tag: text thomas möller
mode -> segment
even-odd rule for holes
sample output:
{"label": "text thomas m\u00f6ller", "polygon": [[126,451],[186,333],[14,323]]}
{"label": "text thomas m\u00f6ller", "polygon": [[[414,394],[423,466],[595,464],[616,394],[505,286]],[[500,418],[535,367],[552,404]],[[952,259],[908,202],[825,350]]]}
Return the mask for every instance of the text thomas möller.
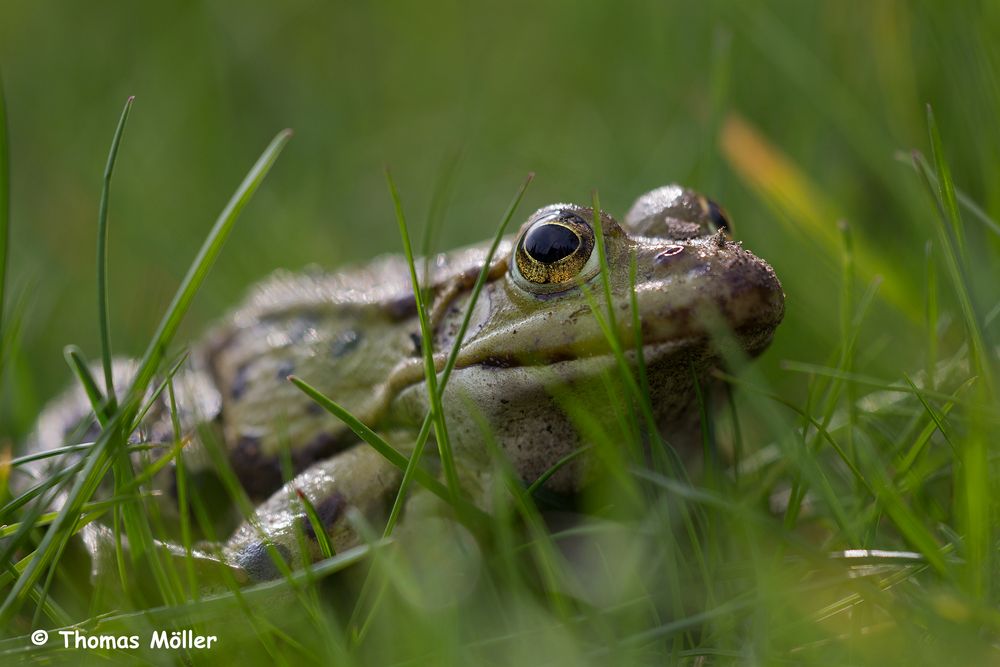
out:
{"label": "text thomas m\u00f6ller", "polygon": [[[136,635],[88,635],[76,630],[60,630],[59,634],[63,637],[64,648],[85,649],[137,649],[140,645],[140,637]],[[148,644],[149,649],[177,650],[182,649],[210,649],[219,638],[214,635],[203,635],[197,634],[191,629],[176,631],[165,631],[161,630],[153,631]]]}

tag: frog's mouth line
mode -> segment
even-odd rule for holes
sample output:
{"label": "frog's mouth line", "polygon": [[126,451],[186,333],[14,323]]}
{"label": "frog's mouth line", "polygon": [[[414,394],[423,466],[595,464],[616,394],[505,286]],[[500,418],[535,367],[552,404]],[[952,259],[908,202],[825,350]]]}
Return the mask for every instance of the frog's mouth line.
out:
{"label": "frog's mouth line", "polygon": [[[488,355],[460,354],[454,370],[458,371],[469,368],[484,368],[500,371],[513,369],[550,367],[559,364],[591,363],[602,358],[615,363],[610,345],[603,338],[587,346],[589,349],[578,349],[572,355],[563,348],[557,351],[541,349],[515,355]],[[713,344],[713,337],[707,330],[667,340],[644,342],[643,347],[643,357],[647,365],[690,354],[695,350],[706,349]],[[766,322],[753,322],[730,331],[722,342],[733,341],[748,355],[752,357],[762,352],[771,341],[775,324]],[[383,398],[387,400],[407,387],[421,383],[424,379],[424,365],[420,358],[411,358],[391,374],[390,380],[383,388]],[[435,364],[438,374],[443,371],[447,358],[446,354],[440,353],[435,356]],[[634,364],[635,347],[623,350],[627,361]]]}
{"label": "frog's mouth line", "polygon": [[[682,355],[693,350],[735,342],[744,354],[752,358],[764,351],[770,343],[774,332],[774,327],[754,323],[726,332],[726,336],[717,336],[707,332],[667,340],[644,342],[642,346],[643,356],[647,363],[667,356]],[[605,340],[601,345],[590,346],[594,349],[572,355],[564,350],[541,350],[515,355],[491,355],[476,360],[459,358],[456,370],[477,366],[494,369],[503,369],[548,366],[561,363],[584,362],[606,357],[610,359],[614,356],[610,346]],[[623,351],[630,363],[634,360],[636,347],[626,345]]]}

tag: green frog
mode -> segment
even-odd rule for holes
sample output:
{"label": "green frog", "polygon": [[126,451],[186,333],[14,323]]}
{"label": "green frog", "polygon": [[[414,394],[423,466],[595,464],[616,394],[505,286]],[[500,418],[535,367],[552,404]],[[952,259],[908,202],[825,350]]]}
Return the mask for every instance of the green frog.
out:
{"label": "green frog", "polygon": [[[764,351],[783,316],[784,294],[772,267],[731,239],[727,216],[719,205],[691,190],[672,184],[641,195],[620,223],[602,210],[596,230],[591,207],[558,203],[539,209],[489,257],[489,243],[416,261],[421,285],[430,296],[432,347],[439,378],[471,301],[473,285],[487,261],[488,271],[443,395],[444,412],[463,497],[488,512],[492,466],[487,438],[498,444],[517,475],[529,484],[586,443],[565,407],[566,395],[584,404],[593,399],[602,374],[619,365],[593,308],[608,318],[602,285],[598,232],[603,236],[613,315],[628,364],[636,364],[632,311],[632,262],[642,350],[654,416],[665,438],[676,445],[690,440],[695,376],[704,376],[718,361],[706,317],[724,324],[747,356]],[[189,442],[183,454],[188,469],[208,468],[205,439],[219,441],[248,496],[259,503],[254,521],[244,521],[221,547],[201,555],[219,560],[253,582],[279,576],[275,553],[295,567],[321,558],[316,518],[337,552],[360,543],[353,511],[373,522],[384,516],[399,486],[402,472],[288,380],[296,375],[350,411],[404,454],[409,454],[429,407],[417,307],[407,262],[394,255],[343,272],[279,272],[253,289],[246,301],[193,348],[187,368],[176,376],[176,413]],[[45,410],[32,446],[39,449],[61,446],[87,409],[81,392],[71,392]],[[594,474],[584,456],[549,477],[545,487],[556,493],[573,494]],[[175,436],[170,413],[162,399],[145,419],[137,438],[153,442],[171,442]],[[85,538],[96,562],[110,557],[108,529],[95,524]],[[130,362],[115,362],[123,386],[133,369]],[[441,474],[431,445],[424,456],[431,471]],[[302,495],[316,508],[313,517],[305,513]]]}

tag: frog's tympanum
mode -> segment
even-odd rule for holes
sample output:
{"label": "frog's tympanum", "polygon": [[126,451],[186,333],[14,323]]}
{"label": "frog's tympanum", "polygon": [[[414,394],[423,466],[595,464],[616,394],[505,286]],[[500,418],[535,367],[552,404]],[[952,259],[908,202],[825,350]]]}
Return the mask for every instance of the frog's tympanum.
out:
{"label": "frog's tympanum", "polygon": [[[516,474],[529,484],[586,443],[566,403],[593,401],[604,383],[601,378],[619,365],[593,308],[607,318],[596,234],[602,233],[614,316],[628,364],[637,362],[630,267],[634,260],[634,294],[651,405],[665,439],[680,446],[693,423],[694,381],[718,362],[720,337],[752,357],[766,348],[783,314],[783,290],[771,267],[730,238],[729,222],[720,207],[696,192],[668,185],[639,197],[621,224],[602,211],[597,231],[591,207],[559,203],[538,210],[495,253],[443,396],[444,411],[463,496],[488,512],[493,463],[489,441],[500,446]],[[280,554],[294,567],[322,556],[313,527],[317,515],[336,551],[358,544],[354,510],[375,523],[391,504],[402,478],[399,470],[286,379],[295,374],[344,407],[405,454],[409,454],[429,407],[418,315],[407,263],[396,255],[345,272],[278,273],[253,289],[247,300],[193,349],[187,368],[175,377],[178,414],[188,442],[183,456],[188,470],[209,467],[205,439],[220,443],[249,497],[259,502],[254,521],[245,521],[213,555],[252,581],[278,576],[273,554]],[[421,282],[431,296],[430,319],[439,378],[472,297],[472,288],[488,256],[489,243],[417,261]],[[81,394],[72,392],[46,409],[31,447],[50,448],[65,445],[87,409]],[[595,472],[583,456],[551,477],[546,486],[556,493],[573,493]],[[149,442],[174,442],[170,411],[160,403],[146,419],[138,435]],[[441,477],[433,441],[425,449],[425,468]],[[101,527],[85,537],[96,560],[100,558]],[[316,511],[311,521],[298,494],[308,497]],[[122,360],[115,368],[125,382],[131,366]]]}

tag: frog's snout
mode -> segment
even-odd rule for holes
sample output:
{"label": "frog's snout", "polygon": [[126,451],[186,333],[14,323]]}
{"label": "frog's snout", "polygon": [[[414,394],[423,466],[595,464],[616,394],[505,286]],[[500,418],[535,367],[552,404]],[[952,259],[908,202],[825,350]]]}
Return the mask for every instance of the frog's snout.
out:
{"label": "frog's snout", "polygon": [[771,266],[720,233],[710,237],[689,242],[663,243],[650,254],[648,283],[642,294],[646,303],[643,312],[653,314],[644,324],[644,329],[659,341],[700,339],[711,338],[713,329],[722,324],[734,334],[747,354],[756,355],[765,348],[784,314],[784,294],[780,283]]}
{"label": "frog's snout", "polygon": [[716,307],[723,315],[730,328],[741,341],[747,354],[753,356],[763,351],[770,342],[774,331],[783,319],[785,298],[782,286],[773,269],[769,264],[736,244],[729,243],[729,251],[721,254],[717,266],[710,269],[716,273]]}

